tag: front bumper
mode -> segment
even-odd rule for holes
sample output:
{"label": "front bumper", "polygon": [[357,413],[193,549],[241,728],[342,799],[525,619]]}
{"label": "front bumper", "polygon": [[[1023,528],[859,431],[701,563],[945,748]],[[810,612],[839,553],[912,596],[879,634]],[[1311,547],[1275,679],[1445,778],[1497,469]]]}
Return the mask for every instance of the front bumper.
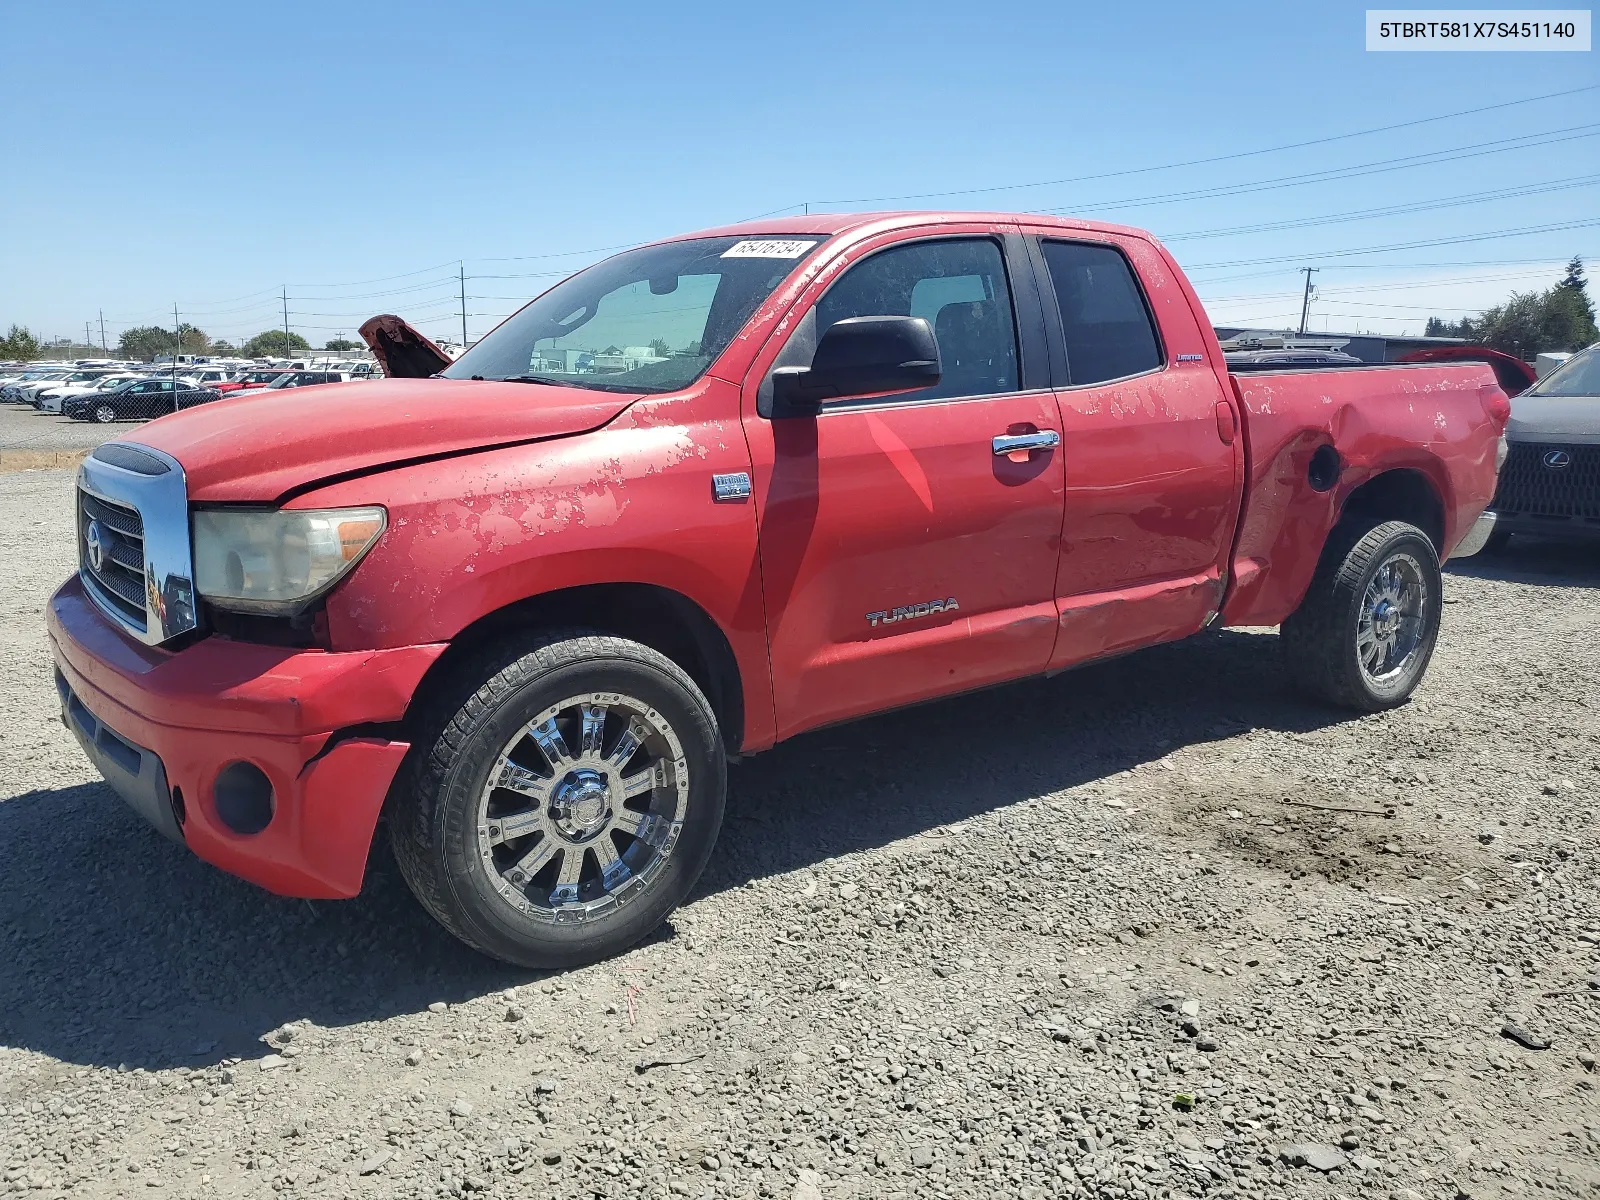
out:
{"label": "front bumper", "polygon": [[[343,899],[359,892],[377,817],[409,743],[353,729],[398,722],[424,673],[445,648],[441,645],[342,653],[274,647],[207,638],[174,653],[133,642],[100,613],[73,578],[52,597],[47,619],[65,720],[114,791],[167,836],[181,841],[203,860],[281,895]],[[258,833],[237,833],[220,815],[214,794],[220,772],[239,761],[261,770],[272,789],[271,818]]]}
{"label": "front bumper", "polygon": [[1554,540],[1578,542],[1591,542],[1600,541],[1600,520],[1581,517],[1556,517],[1536,516],[1514,513],[1499,514],[1497,528],[1513,535],[1546,538]]}

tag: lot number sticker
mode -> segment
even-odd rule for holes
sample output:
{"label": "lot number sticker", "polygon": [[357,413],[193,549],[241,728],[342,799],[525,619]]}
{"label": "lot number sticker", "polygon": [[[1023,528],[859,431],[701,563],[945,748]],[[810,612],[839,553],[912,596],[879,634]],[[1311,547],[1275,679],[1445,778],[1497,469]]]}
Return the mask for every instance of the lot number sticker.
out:
{"label": "lot number sticker", "polygon": [[737,243],[724,252],[720,258],[748,258],[793,260],[800,257],[817,244],[817,240],[744,240]]}

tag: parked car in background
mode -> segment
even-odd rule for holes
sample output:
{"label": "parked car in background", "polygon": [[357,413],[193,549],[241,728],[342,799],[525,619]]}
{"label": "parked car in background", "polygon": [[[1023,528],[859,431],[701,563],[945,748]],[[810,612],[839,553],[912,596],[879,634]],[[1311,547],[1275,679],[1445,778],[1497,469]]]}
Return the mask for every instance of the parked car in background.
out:
{"label": "parked car in background", "polygon": [[345,372],[314,370],[285,371],[267,386],[258,388],[248,388],[232,393],[234,395],[256,394],[261,392],[351,381],[353,377]]}
{"label": "parked car in background", "polygon": [[286,368],[259,368],[248,370],[233,380],[211,385],[224,394],[235,392],[249,388],[257,388],[269,385],[288,372]]}
{"label": "parked car in background", "polygon": [[1415,362],[1481,361],[1491,366],[1502,389],[1511,397],[1519,395],[1539,378],[1534,368],[1515,356],[1483,346],[1461,345],[1414,351],[1399,357],[1396,361]]}
{"label": "parked car in background", "polygon": [[216,389],[202,388],[168,377],[137,379],[112,390],[69,398],[63,402],[63,414],[73,419],[107,423],[122,420],[144,420],[221,398]]}
{"label": "parked car in background", "polygon": [[35,404],[39,393],[53,386],[66,386],[76,384],[90,384],[114,372],[108,369],[95,369],[67,371],[57,380],[42,380],[19,385],[17,395],[19,402]]}
{"label": "parked car in background", "polygon": [[64,382],[72,372],[62,369],[41,369],[23,372],[15,380],[0,386],[0,398],[7,402],[19,403],[30,402],[35,387]]}
{"label": "parked car in background", "polygon": [[1361,365],[1363,360],[1337,350],[1306,348],[1281,348],[1245,351],[1230,351],[1225,354],[1225,360],[1230,369],[1249,371],[1253,369],[1269,370],[1287,366],[1344,366]]}
{"label": "parked car in background", "polygon": [[1600,540],[1600,342],[1576,354],[1513,399],[1506,434],[1508,453],[1491,506],[1498,520],[1487,549],[1502,550],[1514,536],[1532,535],[1565,539]]}
{"label": "parked car in background", "polygon": [[92,381],[54,385],[37,391],[33,404],[42,412],[57,414],[62,413],[64,402],[69,398],[87,395],[96,392],[109,392],[129,383],[135,382],[146,377],[138,374],[114,373]]}

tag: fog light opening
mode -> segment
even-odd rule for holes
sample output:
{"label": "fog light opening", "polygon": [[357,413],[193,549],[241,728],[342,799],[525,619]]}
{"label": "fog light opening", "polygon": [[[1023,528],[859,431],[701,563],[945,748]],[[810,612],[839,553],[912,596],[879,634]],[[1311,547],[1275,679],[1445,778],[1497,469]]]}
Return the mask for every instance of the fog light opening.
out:
{"label": "fog light opening", "polygon": [[266,828],[273,818],[275,807],[275,798],[271,782],[259,768],[250,763],[241,761],[230,764],[219,773],[213,789],[214,802],[218,818],[233,832],[243,835],[257,834]]}
{"label": "fog light opening", "polygon": [[180,828],[186,824],[186,804],[181,788],[175,787],[171,789],[170,804],[175,819]]}

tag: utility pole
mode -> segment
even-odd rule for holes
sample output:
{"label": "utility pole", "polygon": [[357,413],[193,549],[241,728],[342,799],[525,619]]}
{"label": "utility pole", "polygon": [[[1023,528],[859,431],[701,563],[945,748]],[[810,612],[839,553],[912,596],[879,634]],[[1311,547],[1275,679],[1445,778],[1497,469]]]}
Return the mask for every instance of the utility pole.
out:
{"label": "utility pole", "polygon": [[285,343],[285,356],[290,357],[289,327],[287,307],[286,284],[282,292],[283,316],[284,321]]}
{"label": "utility pole", "polygon": [[181,348],[181,329],[176,301],[174,307],[175,339],[175,345],[172,357],[172,378],[174,390],[173,405],[176,412],[176,396],[178,369],[178,359]]}
{"label": "utility pole", "polygon": [[103,354],[108,354],[103,313],[103,310],[99,310],[99,320],[102,342],[102,346]]}
{"label": "utility pole", "polygon": [[90,323],[86,321],[85,328],[85,342],[84,344],[86,349],[92,349],[92,342],[90,338]]}
{"label": "utility pole", "polygon": [[462,347],[464,352],[467,346],[467,324],[466,301],[464,287],[464,261],[458,261],[458,266],[460,273],[460,286],[462,333]]}
{"label": "utility pole", "polygon": [[1311,275],[1321,269],[1307,267],[1302,269],[1306,276],[1302,310],[1298,331],[1299,335],[1305,335],[1308,317],[1309,301],[1312,291]]}

